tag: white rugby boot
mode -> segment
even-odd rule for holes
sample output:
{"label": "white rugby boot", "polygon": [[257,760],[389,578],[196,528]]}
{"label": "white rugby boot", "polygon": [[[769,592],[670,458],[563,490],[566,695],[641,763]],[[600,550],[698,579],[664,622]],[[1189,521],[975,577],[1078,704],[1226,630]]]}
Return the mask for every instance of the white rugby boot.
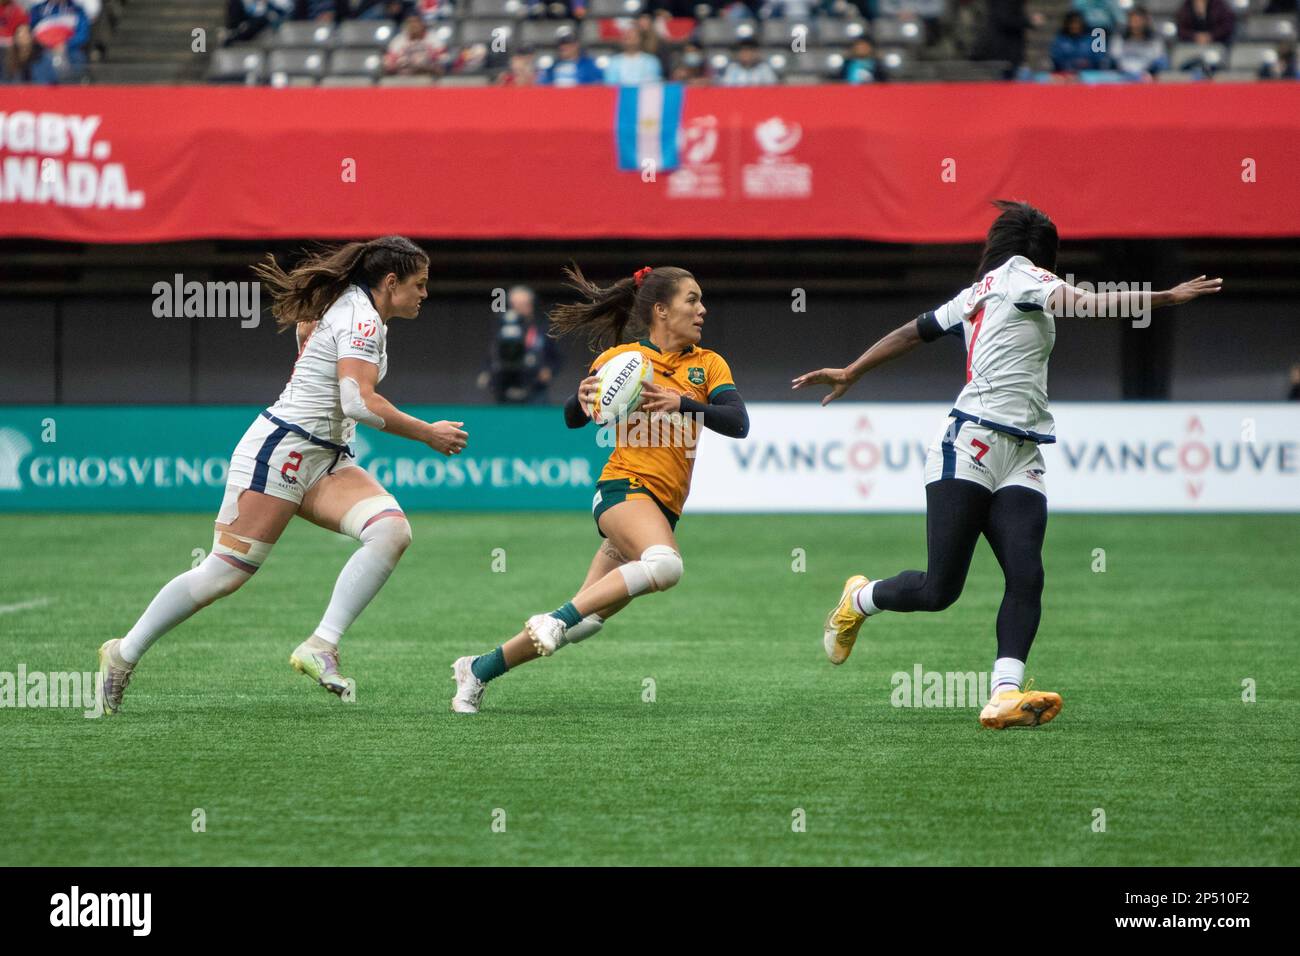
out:
{"label": "white rugby boot", "polygon": [[555,653],[564,643],[563,639],[567,628],[561,620],[549,614],[538,614],[529,618],[525,625],[525,629],[539,655],[544,656],[549,656]]}
{"label": "white rugby boot", "polygon": [[455,713],[478,714],[486,684],[475,676],[472,670],[472,664],[476,657],[471,655],[458,658],[452,666],[454,679],[457,686],[456,693],[451,702],[451,710]]}

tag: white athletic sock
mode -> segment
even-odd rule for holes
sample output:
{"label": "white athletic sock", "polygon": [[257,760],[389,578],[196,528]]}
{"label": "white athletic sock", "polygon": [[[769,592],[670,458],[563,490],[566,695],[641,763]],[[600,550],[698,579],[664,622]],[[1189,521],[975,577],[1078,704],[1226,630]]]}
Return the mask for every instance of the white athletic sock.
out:
{"label": "white athletic sock", "polygon": [[342,635],[383,586],[411,539],[409,524],[404,519],[393,516],[376,521],[361,531],[359,537],[362,545],[349,560],[340,573],[330,603],[313,635],[333,645],[337,645]]}
{"label": "white athletic sock", "polygon": [[860,612],[868,616],[880,613],[880,609],[873,603],[874,589],[878,582],[873,580],[857,590],[853,597],[853,604]]}
{"label": "white athletic sock", "polygon": [[1005,657],[996,659],[990,681],[990,698],[996,696],[1000,691],[1009,689],[1018,690],[1022,687],[1026,662],[1013,658]]}
{"label": "white athletic sock", "polygon": [[119,646],[119,653],[128,663],[136,663],[157,639],[196,612],[219,598],[230,594],[251,577],[251,573],[234,567],[216,554],[210,554],[197,567],[174,578],[163,587]]}

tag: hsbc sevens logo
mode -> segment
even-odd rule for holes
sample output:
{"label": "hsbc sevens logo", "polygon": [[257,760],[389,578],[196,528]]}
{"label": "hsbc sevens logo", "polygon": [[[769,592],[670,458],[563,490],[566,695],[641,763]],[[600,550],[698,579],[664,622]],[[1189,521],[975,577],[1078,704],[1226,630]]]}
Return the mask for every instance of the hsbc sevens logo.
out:
{"label": "hsbc sevens logo", "polygon": [[357,321],[356,332],[361,338],[370,338],[374,337],[377,331],[377,321],[372,318],[362,318]]}
{"label": "hsbc sevens logo", "polygon": [[297,451],[293,451],[288,454],[287,459],[280,470],[280,474],[283,480],[289,484],[297,484],[296,474],[290,474],[290,472],[296,473],[300,467],[302,458],[302,454]]}
{"label": "hsbc sevens logo", "polygon": [[980,462],[984,456],[989,450],[990,446],[983,442],[977,439],[971,439],[971,445],[979,450],[975,457],[975,462]]}

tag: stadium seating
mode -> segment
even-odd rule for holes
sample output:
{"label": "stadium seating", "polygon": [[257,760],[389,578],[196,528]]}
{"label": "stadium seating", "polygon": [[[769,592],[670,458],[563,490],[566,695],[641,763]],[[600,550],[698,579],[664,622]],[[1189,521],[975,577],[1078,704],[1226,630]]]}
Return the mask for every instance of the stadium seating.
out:
{"label": "stadium seating", "polygon": [[[467,46],[476,43],[490,44],[495,36],[500,36],[508,42],[512,39],[519,26],[513,21],[502,19],[495,20],[464,20],[460,26],[460,43]],[[494,31],[503,31],[498,34]]]}
{"label": "stadium seating", "polygon": [[924,34],[919,24],[914,21],[901,22],[896,20],[890,20],[878,19],[873,25],[872,33],[876,42],[883,45],[912,46],[920,46],[924,41]]}
{"label": "stadium seating", "polygon": [[335,33],[335,45],[343,47],[353,47],[386,46],[397,33],[397,24],[392,21],[382,20],[352,20],[339,24]]}
{"label": "stadium seating", "polygon": [[568,20],[526,20],[519,26],[519,38],[522,43],[540,46],[555,46],[558,42],[558,35],[560,31],[575,32],[577,26],[576,22]]}
{"label": "stadium seating", "polygon": [[349,49],[338,49],[332,54],[329,66],[331,76],[378,78],[382,74],[383,54],[377,50]]}
{"label": "stadium seating", "polygon": [[588,6],[587,18],[630,17],[640,12],[643,6],[641,0],[591,0]]}
{"label": "stadium seating", "polygon": [[865,34],[871,35],[870,25],[863,20],[821,17],[814,20],[814,31],[818,42],[825,45],[846,44]]}
{"label": "stadium seating", "polygon": [[470,0],[463,6],[467,7],[469,16],[479,18],[519,18],[524,16],[526,12],[526,5],[519,0]]}
{"label": "stadium seating", "polygon": [[1294,41],[1297,35],[1296,16],[1292,15],[1255,15],[1246,20],[1238,32],[1237,39],[1249,41],[1271,41],[1275,42]]}
{"label": "stadium seating", "polygon": [[334,27],[330,24],[321,24],[303,21],[292,21],[281,24],[277,29],[262,31],[262,44],[268,47],[293,48],[328,48],[334,44]]}
{"label": "stadium seating", "polygon": [[267,73],[274,85],[283,85],[284,79],[291,80],[298,78],[315,80],[324,75],[329,53],[324,50],[275,49],[270,52],[267,63]]}
{"label": "stadium seating", "polygon": [[1273,45],[1266,43],[1243,43],[1235,43],[1230,52],[1227,68],[1231,71],[1251,71],[1252,78],[1256,78],[1261,66],[1277,62],[1277,51]]}
{"label": "stadium seating", "polygon": [[[701,7],[692,38],[704,49],[715,76],[725,69],[739,40],[753,38],[784,83],[835,82],[849,45],[861,35],[873,40],[888,77],[899,81],[969,81],[1001,79],[1012,72],[1009,63],[971,62],[961,56],[971,45],[968,39],[954,43],[953,31],[970,22],[947,18],[937,41],[919,21],[882,13],[868,22],[854,5],[847,5],[836,15],[821,10],[806,18],[735,19]],[[213,46],[206,63],[206,79],[214,83],[281,83],[338,86],[372,83],[383,77],[383,53],[401,28],[394,20],[347,20],[341,22],[287,21],[261,31],[252,40],[230,47]],[[610,24],[622,25],[647,6],[646,0],[589,0],[584,20],[537,19],[524,0],[459,0],[448,18],[429,22],[429,30],[453,57],[464,47],[489,46],[492,55],[447,77],[417,77],[413,84],[477,85],[493,81],[507,63],[500,41],[510,50],[526,43],[536,51],[539,68],[553,61],[561,30],[576,29],[586,52],[602,67],[619,48]],[[1191,69],[1199,62],[1223,81],[1242,81],[1277,61],[1279,48],[1297,40],[1297,19],[1293,13],[1264,13],[1273,0],[1229,0],[1239,17],[1233,44],[1207,47],[1177,42],[1176,17],[1185,0],[1144,0],[1156,31],[1169,45],[1171,68],[1158,78],[1165,83],[1203,78],[1206,71]],[[186,0],[176,9],[159,0],[106,0],[103,35],[113,38],[113,47],[142,59],[99,64],[91,78],[104,81],[175,82],[174,70],[194,72],[204,61],[173,50],[183,21],[202,20],[192,10],[218,15],[219,0]],[[1051,69],[1044,51],[1059,27],[1058,15],[1068,4],[1063,0],[1050,0],[1046,25],[1028,33],[1027,72]],[[155,58],[144,45],[156,41],[167,45]],[[802,36],[802,53],[791,47]],[[1125,10],[1137,0],[1120,3]]]}
{"label": "stadium seating", "polygon": [[1227,62],[1227,48],[1221,44],[1211,44],[1203,45],[1191,43],[1179,43],[1173,49],[1170,60],[1171,67],[1176,71],[1180,71],[1199,62],[1209,67],[1216,67]]}
{"label": "stadium seating", "polygon": [[211,58],[208,79],[213,82],[234,82],[257,83],[265,72],[265,54],[260,50],[248,46],[214,50]]}

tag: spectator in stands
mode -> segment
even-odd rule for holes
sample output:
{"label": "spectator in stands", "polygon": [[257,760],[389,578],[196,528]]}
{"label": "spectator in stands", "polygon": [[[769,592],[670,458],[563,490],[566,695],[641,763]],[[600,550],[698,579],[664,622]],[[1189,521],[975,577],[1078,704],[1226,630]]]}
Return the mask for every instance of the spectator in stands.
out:
{"label": "spectator in stands", "polygon": [[511,288],[508,294],[508,310],[500,319],[488,359],[477,380],[478,387],[491,390],[497,403],[545,404],[550,383],[562,362],[556,340],[547,334],[548,321],[536,313],[534,293],[530,287],[519,285]]}
{"label": "spectator in stands", "polygon": [[622,52],[611,57],[604,71],[604,82],[610,85],[638,85],[649,82],[659,82],[662,78],[662,70],[659,59],[644,51],[644,36],[639,26],[632,26],[624,31],[620,40]]}
{"label": "spectator in stands", "polygon": [[941,23],[945,10],[945,0],[879,0],[879,10],[882,15],[891,16],[902,22],[919,22],[925,30],[925,44],[930,47],[939,41],[941,34]]}
{"label": "spectator in stands", "polygon": [[871,20],[876,19],[879,14],[878,0],[827,0],[827,5],[832,16],[841,17],[850,17]]}
{"label": "spectator in stands", "polygon": [[694,86],[709,85],[713,76],[707,58],[702,48],[693,41],[688,41],[678,55],[671,71],[671,80]]}
{"label": "spectator in stands", "polygon": [[[649,0],[648,9],[657,18],[665,17],[676,18],[695,18],[695,7],[700,4],[702,0]],[[721,2],[707,5],[721,7]]]}
{"label": "spectator in stands", "polygon": [[403,23],[402,29],[389,43],[384,58],[384,72],[389,75],[441,75],[446,69],[447,49],[429,30],[423,19],[417,15],[410,15]]}
{"label": "spectator in stands", "polygon": [[758,42],[751,37],[740,40],[736,47],[734,58],[728,65],[720,80],[720,86],[747,86],[776,85],[779,81],[774,69],[761,56]]}
{"label": "spectator in stands", "polygon": [[1108,66],[1104,33],[1096,37],[1089,31],[1082,15],[1077,10],[1071,10],[1065,14],[1062,29],[1051,44],[1050,53],[1054,70],[1058,72],[1076,72],[1082,70],[1101,70]]}
{"label": "spectator in stands", "polygon": [[227,30],[226,45],[245,42],[252,39],[268,26],[273,27],[283,20],[292,16],[294,11],[294,0],[229,0],[227,10]]}
{"label": "spectator in stands", "polygon": [[1290,80],[1300,79],[1300,65],[1297,61],[1297,51],[1295,45],[1291,43],[1287,43],[1278,46],[1276,59],[1261,64],[1259,72],[1259,78],[1265,80],[1285,79]]}
{"label": "spectator in stands", "polygon": [[582,52],[576,32],[570,29],[565,29],[558,32],[557,36],[559,41],[557,56],[553,63],[539,74],[538,81],[539,85],[549,85],[559,87],[568,87],[599,83],[603,81],[603,74],[592,58]]}
{"label": "spectator in stands", "polygon": [[647,11],[643,10],[636,18],[636,24],[642,31],[643,44],[642,49],[659,60],[661,73],[666,75],[670,72],[671,62],[671,39],[666,31],[665,20],[657,19]]}
{"label": "spectator in stands", "polygon": [[358,19],[404,21],[414,10],[415,5],[414,0],[362,0],[354,17]]}
{"label": "spectator in stands", "polygon": [[1031,27],[1041,27],[1045,21],[1041,12],[1026,13],[1024,0],[986,0],[987,12],[984,36],[977,45],[972,58],[979,60],[1008,61],[1011,65],[1010,76],[1025,62],[1025,32]]}
{"label": "spectator in stands", "polygon": [[12,45],[15,33],[18,27],[29,24],[28,14],[24,6],[14,0],[0,0],[0,50],[6,49]]}
{"label": "spectator in stands", "polygon": [[438,21],[449,19],[455,17],[455,9],[453,0],[417,0],[415,13],[421,17],[425,22],[431,25]]}
{"label": "spectator in stands", "polygon": [[[757,14],[760,19],[787,19],[806,23],[815,15],[820,12],[821,0],[764,0],[758,8]],[[737,12],[737,18],[747,18],[754,15],[753,8],[738,0],[727,8],[738,7],[744,9],[744,13]]]}
{"label": "spectator in stands", "polygon": [[1186,0],[1177,15],[1177,29],[1180,42],[1205,45],[1215,43],[1226,44],[1231,42],[1235,27],[1235,14],[1227,0]]}
{"label": "spectator in stands", "polygon": [[1136,5],[1128,13],[1126,32],[1123,37],[1118,37],[1111,43],[1111,53],[1117,69],[1132,79],[1149,79],[1168,67],[1167,49],[1164,39],[1156,35],[1150,14],[1145,8]]}
{"label": "spectator in stands", "polygon": [[872,40],[863,35],[854,39],[850,46],[840,73],[840,79],[851,84],[858,84],[884,81],[886,77],[881,61],[876,57]]}
{"label": "spectator in stands", "polygon": [[1109,40],[1113,34],[1117,34],[1124,19],[1117,0],[1073,0],[1071,8],[1081,14],[1089,31],[1099,28],[1104,30]]}
{"label": "spectator in stands", "polygon": [[75,68],[86,63],[87,45],[90,35],[90,21],[80,6],[70,0],[45,0],[34,5],[28,10],[33,40],[50,52],[56,70],[64,73],[63,61]]}
{"label": "spectator in stands", "polygon": [[347,0],[298,0],[291,18],[299,20],[308,20],[326,24],[340,21],[347,18],[349,11]]}
{"label": "spectator in stands", "polygon": [[54,64],[52,55],[34,41],[30,27],[27,23],[21,23],[15,30],[12,41],[0,56],[0,82],[7,84],[55,84],[59,82],[59,76]]}
{"label": "spectator in stands", "polygon": [[547,18],[552,19],[584,19],[587,12],[587,0],[524,0],[526,8],[526,16],[531,19]]}
{"label": "spectator in stands", "polygon": [[508,68],[500,73],[496,81],[499,85],[516,87],[533,86],[538,82],[535,61],[535,49],[530,45],[525,44],[515,49],[511,54]]}

